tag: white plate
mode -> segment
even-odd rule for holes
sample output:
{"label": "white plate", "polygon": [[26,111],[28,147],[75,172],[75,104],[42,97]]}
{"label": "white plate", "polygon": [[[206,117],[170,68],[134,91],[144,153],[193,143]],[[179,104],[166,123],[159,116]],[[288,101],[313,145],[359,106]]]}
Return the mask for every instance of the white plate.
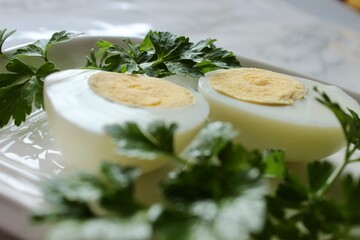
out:
{"label": "white plate", "polygon": [[[18,237],[26,239],[40,239],[46,227],[35,227],[27,220],[32,209],[42,203],[42,196],[39,186],[44,179],[50,178],[56,176],[63,168],[63,163],[60,152],[58,151],[48,130],[48,125],[45,112],[40,110],[31,114],[27,121],[19,127],[10,124],[0,130],[0,228],[5,230]],[[86,57],[90,49],[94,47],[96,40],[103,39],[116,43],[121,44],[121,37],[109,37],[93,36],[91,37],[80,37],[70,42],[58,45],[50,50],[50,57],[59,67],[63,69],[83,66],[86,61]],[[309,78],[309,77],[239,56],[238,57],[243,66],[262,68],[297,76]],[[355,98],[360,102],[360,94],[349,93]],[[17,48],[12,48],[5,52],[12,52]],[[0,60],[0,66],[4,66],[4,62]],[[133,39],[135,43],[139,39]],[[30,57],[27,61],[32,61]]]}

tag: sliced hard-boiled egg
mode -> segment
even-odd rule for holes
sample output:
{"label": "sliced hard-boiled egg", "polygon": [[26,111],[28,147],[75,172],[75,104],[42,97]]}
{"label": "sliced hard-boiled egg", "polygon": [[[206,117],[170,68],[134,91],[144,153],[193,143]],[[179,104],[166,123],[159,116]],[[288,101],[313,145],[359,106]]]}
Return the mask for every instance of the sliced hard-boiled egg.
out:
{"label": "sliced hard-boiled egg", "polygon": [[248,68],[236,68],[238,69],[221,70],[209,73],[199,80],[199,91],[206,99],[210,106],[210,120],[231,122],[239,131],[238,140],[247,147],[260,149],[277,148],[284,149],[287,161],[304,161],[320,159],[328,156],[340,150],[345,144],[345,139],[340,124],[332,112],[315,99],[320,95],[314,90],[315,86],[322,92],[326,93],[332,100],[339,103],[344,109],[349,108],[360,114],[360,107],[358,103],[339,88],[322,84],[317,82],[260,69]]}
{"label": "sliced hard-boiled egg", "polygon": [[160,157],[154,160],[148,160],[125,157],[116,152],[114,143],[106,133],[104,127],[113,124],[122,124],[126,122],[134,122],[144,129],[151,122],[158,120],[168,123],[174,123],[178,125],[174,138],[174,149],[178,153],[188,144],[201,128],[208,115],[209,109],[207,102],[200,94],[176,84],[162,79],[127,74],[113,73],[95,70],[66,70],[49,75],[45,80],[44,101],[49,123],[55,142],[62,153],[69,169],[81,169],[96,170],[101,161],[114,161],[125,165],[138,166],[145,172],[150,171],[161,166],[168,161]]}

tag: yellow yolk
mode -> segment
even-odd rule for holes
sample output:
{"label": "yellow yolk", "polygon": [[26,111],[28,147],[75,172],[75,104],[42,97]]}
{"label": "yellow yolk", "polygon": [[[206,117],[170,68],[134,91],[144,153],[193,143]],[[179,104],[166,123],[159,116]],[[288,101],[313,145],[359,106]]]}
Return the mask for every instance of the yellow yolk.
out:
{"label": "yellow yolk", "polygon": [[239,100],[261,104],[282,105],[294,104],[294,101],[301,100],[305,97],[307,91],[305,86],[299,82],[287,76],[277,73],[265,70],[253,68],[239,68],[235,69],[231,69],[217,73],[209,77],[208,83],[217,91],[228,96]]}
{"label": "yellow yolk", "polygon": [[90,87],[94,92],[107,99],[119,103],[137,107],[173,108],[184,107],[193,104],[195,99],[192,93],[185,88],[181,86],[162,79],[131,74],[124,74],[105,72],[99,72],[99,73],[92,75],[89,80]]}

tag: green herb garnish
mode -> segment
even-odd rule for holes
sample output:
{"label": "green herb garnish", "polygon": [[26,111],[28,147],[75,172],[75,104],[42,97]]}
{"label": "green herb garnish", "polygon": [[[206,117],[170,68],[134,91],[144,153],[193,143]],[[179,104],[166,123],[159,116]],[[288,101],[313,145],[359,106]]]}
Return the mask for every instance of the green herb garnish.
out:
{"label": "green herb garnish", "polygon": [[127,48],[104,41],[98,41],[96,46],[100,49],[96,52],[92,50],[88,58],[87,67],[117,72],[128,72],[142,74],[146,74],[153,77],[163,77],[176,74],[183,76],[189,75],[195,78],[201,77],[204,73],[219,69],[224,69],[232,67],[240,67],[240,64],[233,53],[217,47],[213,44],[216,40],[214,39],[209,39],[194,43],[190,42],[188,37],[178,36],[168,32],[162,32],[150,31],[145,38],[140,44],[134,44],[128,39],[123,40]]}
{"label": "green herb garnish", "polygon": [[[0,30],[0,58],[3,58],[7,62],[5,66],[7,72],[3,73],[0,73],[0,104],[1,108],[0,119],[0,127],[2,127],[8,123],[13,118],[15,125],[19,125],[26,120],[26,116],[30,114],[33,110],[33,108],[38,109],[43,108],[43,84],[45,76],[60,70],[48,58],[48,53],[52,46],[68,41],[79,34],[70,33],[65,31],[54,33],[49,40],[40,40],[20,48],[13,54],[7,55],[1,49],[6,39],[16,31],[7,32],[5,28],[4,30]],[[23,56],[27,56],[36,58],[40,60],[38,65],[32,65],[25,63],[22,59]]]}

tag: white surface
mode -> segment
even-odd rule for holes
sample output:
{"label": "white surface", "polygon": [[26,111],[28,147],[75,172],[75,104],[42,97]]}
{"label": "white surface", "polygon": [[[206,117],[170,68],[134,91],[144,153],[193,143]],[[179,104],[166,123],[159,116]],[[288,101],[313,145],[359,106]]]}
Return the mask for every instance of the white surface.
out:
{"label": "white surface", "polygon": [[[65,29],[84,33],[88,35],[113,35],[144,36],[149,29],[164,30],[189,37],[194,41],[209,37],[218,39],[217,45],[233,51],[237,54],[244,57],[242,63],[247,66],[267,66],[245,58],[249,58],[287,69],[340,86],[348,91],[352,91],[354,96],[360,96],[360,33],[357,28],[360,24],[360,14],[356,14],[352,9],[339,4],[328,6],[326,0],[316,1],[314,5],[309,5],[311,0],[299,1],[295,5],[293,0],[224,0],[220,1],[192,0],[155,0],[151,1],[141,0],[80,0],[76,1],[64,0],[0,0],[0,28],[17,29],[17,33],[6,43],[7,47],[50,36],[53,32]],[[4,228],[20,237],[27,239],[39,239],[39,233],[27,225],[26,218],[29,207],[33,207],[41,200],[38,185],[42,179],[56,175],[62,168],[62,161],[48,134],[46,119],[41,114],[36,116],[21,128],[10,127],[0,131],[0,193],[7,193],[1,197],[0,208],[2,214],[0,218],[0,227]],[[77,55],[87,51],[88,42],[56,53],[59,58],[66,59],[62,66],[79,65]],[[356,167],[351,171],[359,172]],[[341,157],[340,152],[335,158]]]}

